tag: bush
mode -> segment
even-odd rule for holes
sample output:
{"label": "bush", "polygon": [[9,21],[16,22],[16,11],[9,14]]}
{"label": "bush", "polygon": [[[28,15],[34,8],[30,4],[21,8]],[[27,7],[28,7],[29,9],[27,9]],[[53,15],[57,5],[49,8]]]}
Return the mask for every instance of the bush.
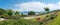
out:
{"label": "bush", "polygon": [[50,17],[50,19],[54,19],[54,17]]}
{"label": "bush", "polygon": [[35,12],[34,11],[30,11],[29,10],[28,15],[35,15]]}
{"label": "bush", "polygon": [[19,20],[11,20],[0,22],[0,25],[31,25],[31,22],[27,20],[23,19]]}
{"label": "bush", "polygon": [[58,16],[55,14],[51,14],[50,17],[50,19],[53,19]]}
{"label": "bush", "polygon": [[37,25],[40,24],[36,21],[33,21],[22,19],[18,20],[9,20],[0,22],[0,25]]}

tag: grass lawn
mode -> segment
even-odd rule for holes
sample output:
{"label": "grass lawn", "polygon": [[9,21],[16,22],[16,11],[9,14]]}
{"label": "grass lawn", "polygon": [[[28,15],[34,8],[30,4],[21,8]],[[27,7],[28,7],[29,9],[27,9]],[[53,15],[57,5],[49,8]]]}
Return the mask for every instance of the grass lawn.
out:
{"label": "grass lawn", "polygon": [[58,18],[52,19],[54,20],[50,22],[45,25],[60,25],[60,11],[59,14],[57,17]]}

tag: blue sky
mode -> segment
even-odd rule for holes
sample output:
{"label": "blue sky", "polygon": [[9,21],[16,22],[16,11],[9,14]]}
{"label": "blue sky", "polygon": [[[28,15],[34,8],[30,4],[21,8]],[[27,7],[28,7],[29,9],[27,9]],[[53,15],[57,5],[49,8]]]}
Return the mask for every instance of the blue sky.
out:
{"label": "blue sky", "polygon": [[[39,13],[39,9],[42,9],[40,11],[44,9],[40,8],[42,4],[44,5],[42,7],[46,6],[45,5],[50,7],[51,10],[53,9],[49,6],[51,6],[52,3],[52,7],[55,6],[55,7],[59,6],[58,8],[60,8],[60,5],[59,7],[60,3],[60,0],[0,0],[0,8],[8,9],[9,8],[13,9],[14,11],[18,10],[19,11],[31,11],[32,10],[33,11],[38,11]],[[40,6],[35,6],[39,4],[40,4]],[[28,5],[33,5],[31,7]],[[27,3],[27,7],[26,5]],[[33,4],[30,4],[31,3]],[[25,8],[25,6],[26,6],[26,7]],[[28,6],[29,6],[29,7],[28,8]],[[32,9],[32,7],[33,7],[33,8]],[[36,10],[36,9],[37,9],[38,10]]]}

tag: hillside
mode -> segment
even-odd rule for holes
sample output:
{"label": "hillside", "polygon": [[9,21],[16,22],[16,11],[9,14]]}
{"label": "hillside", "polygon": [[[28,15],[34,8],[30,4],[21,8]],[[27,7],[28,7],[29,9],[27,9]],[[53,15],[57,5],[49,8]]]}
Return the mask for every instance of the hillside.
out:
{"label": "hillside", "polygon": [[46,24],[47,25],[60,25],[60,11],[59,14],[57,17],[57,18],[54,19]]}

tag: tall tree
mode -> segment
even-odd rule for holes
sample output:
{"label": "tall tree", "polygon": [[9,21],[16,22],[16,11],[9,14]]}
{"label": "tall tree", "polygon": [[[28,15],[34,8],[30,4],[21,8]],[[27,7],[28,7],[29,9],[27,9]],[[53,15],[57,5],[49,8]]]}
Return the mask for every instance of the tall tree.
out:
{"label": "tall tree", "polygon": [[18,10],[17,12],[16,10],[15,15],[19,16],[20,15]]}
{"label": "tall tree", "polygon": [[15,12],[15,16],[16,18],[14,19],[20,19],[20,12],[18,11]]}
{"label": "tall tree", "polygon": [[49,8],[47,7],[43,9],[46,11],[49,11]]}
{"label": "tall tree", "polygon": [[49,8],[47,7],[43,9],[47,12],[49,12]]}
{"label": "tall tree", "polygon": [[0,8],[0,15],[1,15],[7,11],[2,8]]}
{"label": "tall tree", "polygon": [[9,16],[12,16],[13,14],[13,10],[12,9],[8,9],[7,12]]}
{"label": "tall tree", "polygon": [[34,11],[30,11],[29,13],[28,11],[28,15],[35,15],[35,12]]}

